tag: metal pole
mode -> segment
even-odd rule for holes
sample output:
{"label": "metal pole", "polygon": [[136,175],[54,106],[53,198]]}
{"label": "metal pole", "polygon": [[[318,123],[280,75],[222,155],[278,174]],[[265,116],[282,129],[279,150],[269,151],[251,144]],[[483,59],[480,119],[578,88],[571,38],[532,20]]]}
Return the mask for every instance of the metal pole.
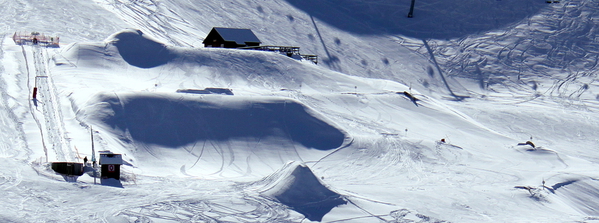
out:
{"label": "metal pole", "polygon": [[91,145],[92,149],[92,165],[94,180],[94,184],[96,184],[96,164],[95,151],[94,146],[93,131],[93,127],[90,126]]}
{"label": "metal pole", "polygon": [[415,0],[411,0],[411,4],[409,13],[408,14],[408,18],[412,18],[413,16],[414,7],[415,3]]}
{"label": "metal pole", "polygon": [[[92,163],[95,165],[96,158],[95,157],[94,140],[93,135],[93,127],[90,126],[90,134],[91,140],[92,156]],[[95,166],[94,167],[95,169]]]}

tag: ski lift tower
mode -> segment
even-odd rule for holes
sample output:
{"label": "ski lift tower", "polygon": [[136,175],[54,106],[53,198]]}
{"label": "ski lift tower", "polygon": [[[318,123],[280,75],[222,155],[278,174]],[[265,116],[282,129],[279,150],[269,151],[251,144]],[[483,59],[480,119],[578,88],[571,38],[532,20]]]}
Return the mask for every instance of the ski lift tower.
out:
{"label": "ski lift tower", "polygon": [[409,12],[407,17],[409,18],[413,18],[413,14],[415,2],[415,0],[411,0],[411,3]]}

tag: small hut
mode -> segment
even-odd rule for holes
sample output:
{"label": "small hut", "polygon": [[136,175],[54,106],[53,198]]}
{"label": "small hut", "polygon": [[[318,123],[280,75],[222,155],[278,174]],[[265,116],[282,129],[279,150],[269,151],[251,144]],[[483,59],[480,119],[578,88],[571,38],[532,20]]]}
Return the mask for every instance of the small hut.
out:
{"label": "small hut", "polygon": [[255,46],[260,46],[261,42],[257,37],[250,29],[230,28],[214,27],[209,33],[203,42],[204,46],[207,47],[235,48]]}
{"label": "small hut", "polygon": [[104,178],[113,178],[119,180],[120,180],[120,167],[123,163],[121,154],[105,153],[101,153],[99,162],[101,166],[101,177]]}

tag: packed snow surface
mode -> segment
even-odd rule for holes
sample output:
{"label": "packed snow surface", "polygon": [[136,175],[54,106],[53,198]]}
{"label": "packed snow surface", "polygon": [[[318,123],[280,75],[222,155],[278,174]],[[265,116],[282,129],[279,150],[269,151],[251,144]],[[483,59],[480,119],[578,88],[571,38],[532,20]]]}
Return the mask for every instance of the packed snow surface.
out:
{"label": "packed snow surface", "polygon": [[[0,54],[0,156],[1,222],[599,222],[599,114],[598,50],[599,2],[595,0],[564,0],[550,4],[539,0],[415,0],[414,18],[406,18],[411,1],[373,0],[319,0],[228,1],[140,0],[2,0]],[[202,40],[213,27],[250,28],[264,45],[299,46],[302,54],[319,55],[319,64],[271,52],[203,47]],[[99,151],[123,154],[120,180],[95,178],[91,162],[97,160]],[[18,45],[12,39],[14,32],[33,33],[60,37],[60,46]],[[58,175],[50,167],[50,162],[83,162],[84,156],[90,160],[87,173],[79,177]]]}

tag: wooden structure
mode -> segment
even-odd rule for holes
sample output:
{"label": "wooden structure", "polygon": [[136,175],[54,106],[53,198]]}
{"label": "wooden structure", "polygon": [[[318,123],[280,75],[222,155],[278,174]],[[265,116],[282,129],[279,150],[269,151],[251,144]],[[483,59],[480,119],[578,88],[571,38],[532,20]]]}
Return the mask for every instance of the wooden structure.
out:
{"label": "wooden structure", "polygon": [[291,57],[293,55],[299,55],[299,53],[300,47],[286,46],[252,46],[248,47],[242,47],[239,49],[247,49],[265,51],[277,52]]}
{"label": "wooden structure", "polygon": [[259,46],[261,42],[260,41],[253,32],[249,29],[230,28],[214,27],[207,36],[203,42],[204,46],[207,47],[235,48],[253,46]]}
{"label": "wooden structure", "polygon": [[59,47],[59,37],[55,36],[49,36],[42,34],[38,32],[25,33],[19,32],[15,32],[13,35],[13,41],[18,45],[37,45],[49,47]]}
{"label": "wooden structure", "polygon": [[70,176],[79,176],[83,175],[84,171],[83,166],[84,168],[83,163],[67,162],[52,162],[51,164],[51,168],[56,172],[63,175]]}
{"label": "wooden structure", "polygon": [[300,54],[301,57],[306,60],[311,61],[315,64],[318,64],[318,56],[316,55],[308,55]]}
{"label": "wooden structure", "polygon": [[120,180],[120,167],[123,163],[121,154],[105,153],[101,153],[99,162],[101,166],[101,178],[113,178],[119,180]]}
{"label": "wooden structure", "polygon": [[267,51],[280,53],[286,55],[290,57],[294,57],[296,56],[302,59],[308,60],[314,62],[312,63],[318,64],[318,56],[316,55],[309,55],[301,54],[300,51],[300,47],[288,46],[251,46],[249,47],[242,47],[239,49],[247,49],[254,50]]}

